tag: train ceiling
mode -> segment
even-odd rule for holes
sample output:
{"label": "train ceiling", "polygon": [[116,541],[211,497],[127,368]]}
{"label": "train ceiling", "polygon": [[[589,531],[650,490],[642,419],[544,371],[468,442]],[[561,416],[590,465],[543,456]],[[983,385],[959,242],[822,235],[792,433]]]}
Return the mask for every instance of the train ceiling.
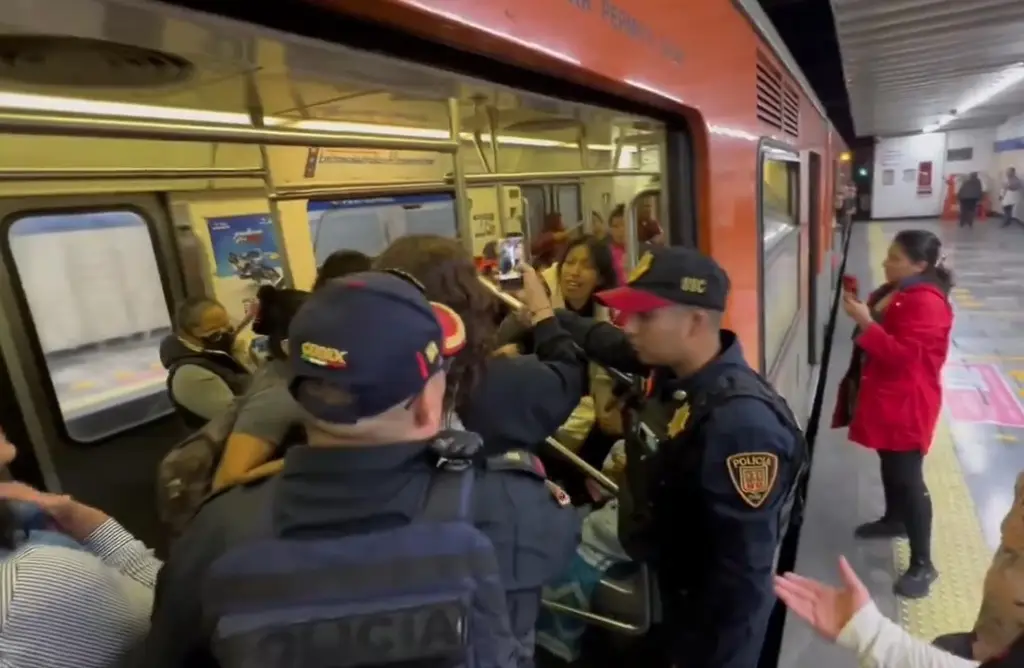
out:
{"label": "train ceiling", "polygon": [[856,134],[886,136],[933,130],[993,126],[1024,109],[1024,2],[1017,0],[831,0],[833,8]]}
{"label": "train ceiling", "polygon": [[464,131],[489,131],[488,107],[494,107],[499,132],[566,142],[575,141],[584,125],[589,142],[610,142],[613,123],[629,132],[641,132],[647,127],[642,119],[511,90],[405,62],[281,34],[144,0],[49,0],[45,3],[11,2],[0,19],[0,107],[19,106],[32,95],[168,107],[241,116],[258,103],[266,116],[295,120],[377,124],[435,130],[448,130],[448,97],[459,98]]}

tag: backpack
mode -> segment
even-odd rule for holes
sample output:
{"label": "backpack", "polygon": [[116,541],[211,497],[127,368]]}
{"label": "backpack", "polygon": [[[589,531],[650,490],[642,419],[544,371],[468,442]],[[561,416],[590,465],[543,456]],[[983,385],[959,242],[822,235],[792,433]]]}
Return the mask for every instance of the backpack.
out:
{"label": "backpack", "polygon": [[201,506],[211,490],[211,486],[228,438],[232,432],[245,399],[241,398],[235,400],[227,412],[209,421],[205,425],[172,448],[159,463],[157,471],[157,509],[159,518],[173,536],[179,535]]}
{"label": "backpack", "polygon": [[420,514],[405,526],[335,537],[264,539],[236,546],[219,557],[208,570],[202,589],[203,618],[211,632],[211,650],[222,668],[292,668],[355,668],[361,666],[508,668],[516,667],[517,643],[513,636],[493,545],[469,520],[475,473],[470,460],[444,460],[434,474]]}

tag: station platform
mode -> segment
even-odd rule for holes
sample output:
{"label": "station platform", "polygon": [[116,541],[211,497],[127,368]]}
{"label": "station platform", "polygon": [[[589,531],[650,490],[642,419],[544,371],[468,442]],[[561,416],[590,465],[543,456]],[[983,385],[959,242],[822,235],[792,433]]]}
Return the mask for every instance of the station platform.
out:
{"label": "station platform", "polygon": [[[944,374],[944,411],[924,469],[934,508],[933,557],[940,574],[928,598],[914,602],[897,599],[892,591],[895,575],[906,567],[909,554],[905,541],[855,541],[853,531],[858,524],[880,517],[884,505],[876,453],[846,441],[846,431],[827,429],[837,389],[852,353],[852,322],[840,311],[828,377],[822,429],[818,437],[796,567],[797,573],[838,584],[838,557],[844,554],[869,588],[881,611],[917,636],[929,640],[943,633],[971,630],[978,613],[984,576],[1000,538],[1000,523],[1012,503],[1015,478],[1024,466],[1024,347],[1024,251],[1024,230],[1017,226],[1004,230],[991,218],[970,229],[959,229],[954,222],[920,220],[855,223],[847,272],[858,276],[862,286],[877,286],[883,281],[881,265],[892,237],[902,229],[930,229],[940,236],[957,285],[951,294],[956,314],[951,352]],[[853,668],[857,663],[855,656],[816,637],[801,620],[788,616],[778,665],[782,668]]]}

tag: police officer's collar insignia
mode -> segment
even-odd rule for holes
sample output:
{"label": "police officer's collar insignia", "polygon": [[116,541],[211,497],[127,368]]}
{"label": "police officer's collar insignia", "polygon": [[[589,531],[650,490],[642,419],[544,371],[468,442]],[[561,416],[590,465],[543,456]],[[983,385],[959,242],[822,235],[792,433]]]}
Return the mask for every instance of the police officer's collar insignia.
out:
{"label": "police officer's collar insignia", "polygon": [[730,455],[726,460],[729,475],[732,483],[744,502],[754,509],[762,506],[768,498],[773,490],[777,481],[779,461],[777,455],[771,453],[757,452]]}
{"label": "police officer's collar insignia", "polygon": [[627,283],[631,284],[638,280],[647,273],[651,269],[653,262],[653,256],[650,252],[646,252],[639,260],[637,264],[630,273],[628,277]]}
{"label": "police officer's collar insignia", "polygon": [[685,402],[675,411],[670,420],[667,431],[669,438],[673,438],[684,430],[690,417],[690,406],[689,402]]}

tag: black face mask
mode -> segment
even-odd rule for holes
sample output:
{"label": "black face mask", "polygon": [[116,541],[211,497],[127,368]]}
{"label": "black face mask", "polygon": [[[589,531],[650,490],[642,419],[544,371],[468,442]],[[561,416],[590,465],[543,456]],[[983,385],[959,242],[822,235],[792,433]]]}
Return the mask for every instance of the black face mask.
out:
{"label": "black face mask", "polygon": [[217,331],[201,339],[205,348],[222,352],[231,352],[235,338],[234,332],[224,331]]}

